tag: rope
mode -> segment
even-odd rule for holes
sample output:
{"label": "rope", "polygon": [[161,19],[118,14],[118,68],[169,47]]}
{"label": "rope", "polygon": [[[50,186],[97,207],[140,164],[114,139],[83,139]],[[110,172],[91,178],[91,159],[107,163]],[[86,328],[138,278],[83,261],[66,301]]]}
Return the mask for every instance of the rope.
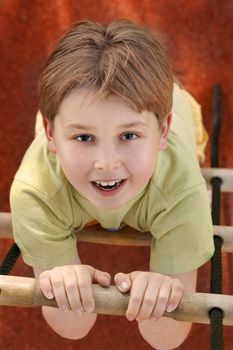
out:
{"label": "rope", "polygon": [[0,267],[0,274],[4,275],[8,275],[11,271],[20,254],[20,251],[15,242],[11,247],[2,263]]}
{"label": "rope", "polygon": [[[210,285],[211,289],[211,293],[222,294],[222,258],[221,249],[223,242],[222,237],[215,235],[214,238],[215,252],[211,260],[211,281]],[[212,220],[214,225],[220,225],[220,219],[221,187],[222,181],[219,177],[215,177],[211,179],[212,191]]]}
{"label": "rope", "polygon": [[[221,107],[220,102],[220,87],[215,85],[213,93],[213,128],[212,132],[211,153],[211,167],[219,167],[218,156],[218,145],[220,126],[220,111]],[[211,260],[211,273],[210,292],[216,294],[222,294],[222,258],[221,249],[223,241],[221,237],[215,235],[214,238],[215,251],[213,256]],[[209,313],[210,319],[210,334],[211,350],[224,350],[223,325],[223,319],[224,315],[222,310],[217,308],[212,308]],[[220,225],[220,215],[221,193],[221,186],[222,182],[221,178],[217,177],[213,177],[211,180],[212,190],[212,220],[214,225]]]}
{"label": "rope", "polygon": [[218,294],[222,294],[222,258],[221,249],[223,241],[221,237],[217,236],[214,236],[215,253],[214,254],[211,260],[211,280],[210,287],[211,293]]}
{"label": "rope", "polygon": [[220,225],[220,213],[221,195],[221,189],[222,179],[218,177],[214,177],[211,179],[212,191],[212,220],[214,225]]}
{"label": "rope", "polygon": [[222,350],[224,349],[224,345],[223,332],[219,331],[222,329],[222,324],[223,314],[222,310],[217,308],[213,308],[210,312],[210,334],[211,350]]}
{"label": "rope", "polygon": [[[223,241],[221,237],[215,235],[214,238],[215,251],[213,256],[211,260],[211,273],[210,292],[216,294],[222,294],[222,258],[221,249]],[[210,317],[210,334],[211,350],[224,350],[223,327],[223,311],[220,309],[212,308],[209,313]],[[215,203],[215,207],[212,211],[213,222],[218,222],[220,217],[219,213],[216,209],[219,205],[213,195],[213,197],[212,203]],[[220,182],[216,185],[220,187]],[[213,186],[213,193],[214,195],[215,191]]]}

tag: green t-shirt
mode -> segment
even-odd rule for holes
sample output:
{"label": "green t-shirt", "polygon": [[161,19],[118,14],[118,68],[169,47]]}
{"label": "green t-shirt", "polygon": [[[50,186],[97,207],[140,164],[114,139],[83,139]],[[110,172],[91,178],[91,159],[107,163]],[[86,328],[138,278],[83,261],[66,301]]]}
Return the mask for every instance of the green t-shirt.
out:
{"label": "green t-shirt", "polygon": [[103,228],[118,229],[123,223],[143,232],[150,231],[152,235],[150,262],[150,270],[166,274],[176,274],[188,272],[197,268],[209,260],[214,251],[213,240],[213,230],[207,191],[204,180],[201,174],[195,151],[195,134],[191,108],[178,86],[175,85],[173,95],[173,119],[168,139],[168,146],[166,150],[160,152],[156,168],[149,182],[122,207],[115,209],[103,209],[94,207],[90,202],[74,189],[64,176],[56,155],[48,152],[47,147],[47,141],[43,131],[36,137],[27,151],[13,182],[10,195],[14,239],[20,248],[25,263],[36,267],[50,268],[71,262],[75,257],[77,253],[75,232],[82,230],[87,223],[96,220]]}

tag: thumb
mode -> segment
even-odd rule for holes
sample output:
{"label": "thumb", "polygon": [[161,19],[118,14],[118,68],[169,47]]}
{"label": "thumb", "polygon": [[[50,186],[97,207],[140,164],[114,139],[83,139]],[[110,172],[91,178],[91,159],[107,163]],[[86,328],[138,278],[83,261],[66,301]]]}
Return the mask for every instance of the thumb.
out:
{"label": "thumb", "polygon": [[114,282],[115,282],[117,288],[122,292],[128,292],[130,290],[131,286],[131,281],[130,274],[118,273],[117,273],[114,278]]}
{"label": "thumb", "polygon": [[111,281],[111,275],[109,273],[101,271],[100,270],[94,269],[93,282],[97,282],[100,285],[104,287],[108,287],[110,285]]}

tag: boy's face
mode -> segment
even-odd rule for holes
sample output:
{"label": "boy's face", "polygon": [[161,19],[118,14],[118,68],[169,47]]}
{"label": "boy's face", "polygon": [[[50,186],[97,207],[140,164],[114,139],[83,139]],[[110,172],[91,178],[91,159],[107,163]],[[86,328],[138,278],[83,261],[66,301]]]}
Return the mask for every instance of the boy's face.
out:
{"label": "boy's face", "polygon": [[[166,147],[166,140],[171,118],[169,114],[164,123],[163,127],[159,128],[155,115],[151,112],[138,113],[129,107],[121,100],[114,96],[102,101],[91,102],[86,98],[88,90],[82,89],[73,92],[64,99],[54,120],[53,129],[46,120],[44,121],[48,142],[48,147],[51,152],[57,153],[61,167],[66,177],[75,189],[95,206],[99,208],[118,208],[124,204],[148,182],[154,170],[158,156],[158,152]],[[90,97],[94,96],[89,91]]]}

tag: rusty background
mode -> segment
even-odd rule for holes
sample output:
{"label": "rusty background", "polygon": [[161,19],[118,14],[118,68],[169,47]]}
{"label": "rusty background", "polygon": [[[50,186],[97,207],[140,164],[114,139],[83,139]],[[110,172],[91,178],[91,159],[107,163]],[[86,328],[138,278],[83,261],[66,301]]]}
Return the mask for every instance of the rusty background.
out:
{"label": "rusty background", "polygon": [[[202,105],[204,121],[208,131],[211,135],[212,105],[212,92],[214,84],[219,84],[222,92],[222,124],[220,138],[220,166],[230,168],[233,163],[233,129],[232,111],[233,99],[232,72],[233,2],[229,0],[176,0],[98,0],[0,0],[0,166],[0,211],[9,211],[9,193],[10,185],[24,153],[33,138],[33,131],[38,102],[36,88],[37,80],[47,56],[56,40],[76,20],[87,19],[107,23],[117,18],[127,18],[148,26],[155,31],[166,47],[172,59],[174,72],[177,77]],[[98,350],[135,349],[146,350],[152,349],[141,337],[138,332],[136,322],[130,323],[123,317],[115,317],[99,316],[96,325],[85,339],[78,341],[64,340],[52,332],[42,319],[40,309],[8,308],[0,306],[0,350],[12,350],[49,350],[65,349]],[[103,247],[92,244],[80,244],[79,251],[83,261],[100,269],[106,270],[113,274],[120,271],[130,272],[136,269],[147,269],[148,264],[149,250],[145,248]],[[209,326],[195,324],[188,339],[179,350],[209,349]],[[232,254],[223,254],[223,285],[224,294],[233,294],[233,263]],[[221,224],[226,225],[233,225],[233,196],[225,193],[222,197],[222,205]],[[198,281],[198,291],[209,292],[209,263],[201,268]],[[31,267],[25,266],[20,258],[12,272],[13,275],[32,276]],[[233,349],[233,328],[224,327],[225,350]],[[1,261],[13,241],[3,239],[0,243],[0,255]],[[210,165],[209,146],[208,146],[205,167]]]}

